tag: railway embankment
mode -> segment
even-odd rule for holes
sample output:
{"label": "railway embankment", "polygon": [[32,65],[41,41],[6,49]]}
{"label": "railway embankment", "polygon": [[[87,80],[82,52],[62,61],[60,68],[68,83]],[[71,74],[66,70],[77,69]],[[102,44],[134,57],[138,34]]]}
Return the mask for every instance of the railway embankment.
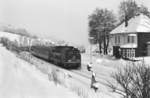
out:
{"label": "railway embankment", "polygon": [[36,67],[29,63],[21,59],[20,59],[13,53],[9,51],[5,48],[0,44],[0,83],[0,98],[57,98],[79,98],[77,95],[70,90],[61,86],[56,86],[53,82],[49,82],[48,78],[47,80],[47,75],[44,74],[39,71]]}
{"label": "railway embankment", "polygon": [[38,69],[43,73],[46,74],[49,80],[49,81],[53,81],[56,85],[62,85],[67,88],[68,88],[74,92],[79,96],[82,98],[104,98],[102,97],[109,98],[114,98],[114,96],[106,94],[106,93],[99,91],[96,93],[90,88],[90,82],[91,80],[85,77],[79,75],[70,71],[68,71],[64,69],[58,67],[48,63],[33,56],[30,53],[26,52],[22,52],[18,55],[16,55],[20,58],[27,61],[37,68]]}

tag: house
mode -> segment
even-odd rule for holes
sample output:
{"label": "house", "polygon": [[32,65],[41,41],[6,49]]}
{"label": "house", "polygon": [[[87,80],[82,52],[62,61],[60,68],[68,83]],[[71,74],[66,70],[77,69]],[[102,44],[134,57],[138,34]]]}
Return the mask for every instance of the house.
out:
{"label": "house", "polygon": [[124,22],[120,25],[110,32],[110,44],[113,50],[113,55],[117,57],[129,58],[145,56],[150,55],[150,23],[150,18],[142,14],[135,16],[129,20],[128,19],[128,24],[129,25],[125,26],[125,22]]}

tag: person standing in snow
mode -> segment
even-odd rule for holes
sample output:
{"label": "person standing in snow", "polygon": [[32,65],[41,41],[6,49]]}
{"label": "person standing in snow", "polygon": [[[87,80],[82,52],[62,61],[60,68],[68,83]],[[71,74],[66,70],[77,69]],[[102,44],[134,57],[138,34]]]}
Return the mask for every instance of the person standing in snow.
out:
{"label": "person standing in snow", "polygon": [[92,71],[91,84],[91,89],[93,87],[93,83],[97,82],[96,81],[95,76],[97,75]]}
{"label": "person standing in snow", "polygon": [[92,72],[91,83],[91,88],[94,89],[95,93],[98,89],[98,83],[95,78],[96,75],[92,69],[93,64],[91,63],[93,62],[91,62],[87,64],[87,70]]}
{"label": "person standing in snow", "polygon": [[96,74],[92,71],[91,84],[91,88],[94,89],[95,93],[98,89],[98,83],[95,78]]}
{"label": "person standing in snow", "polygon": [[90,71],[91,71],[92,66],[92,62],[91,62],[87,64],[87,70]]}

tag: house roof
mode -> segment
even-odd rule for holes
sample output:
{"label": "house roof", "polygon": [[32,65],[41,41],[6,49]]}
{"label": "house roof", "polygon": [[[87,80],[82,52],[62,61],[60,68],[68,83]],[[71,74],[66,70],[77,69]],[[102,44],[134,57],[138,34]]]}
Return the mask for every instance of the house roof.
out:
{"label": "house roof", "polygon": [[125,27],[125,22],[124,22],[120,25],[110,32],[110,34],[126,33],[132,33],[145,32],[146,34],[146,32],[150,33],[150,18],[149,18],[146,16],[142,14],[139,15],[132,18],[128,21],[128,25],[129,26]]}

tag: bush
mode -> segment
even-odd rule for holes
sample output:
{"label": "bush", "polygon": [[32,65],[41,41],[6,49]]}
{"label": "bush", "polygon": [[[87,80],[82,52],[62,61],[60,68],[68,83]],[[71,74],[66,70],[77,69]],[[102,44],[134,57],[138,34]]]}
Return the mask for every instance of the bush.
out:
{"label": "bush", "polygon": [[66,74],[62,71],[61,71],[58,69],[52,68],[51,73],[48,73],[48,77],[50,81],[53,80],[56,85],[58,84],[62,85],[66,87],[68,86],[67,83],[68,77],[69,79],[68,74]]}
{"label": "bush", "polygon": [[[125,97],[123,98],[150,98],[150,66],[145,64],[144,62],[140,63],[130,63],[125,66],[125,67],[118,69],[118,72],[112,74],[112,78],[117,82],[117,84],[110,82],[108,82],[107,86],[109,86],[112,90],[112,91],[122,95],[123,96]],[[120,85],[117,85],[118,84]]]}
{"label": "bush", "polygon": [[1,40],[1,44],[2,42],[3,46],[7,46],[8,44],[8,40],[9,42],[8,38],[2,37]]}
{"label": "bush", "polygon": [[88,95],[89,97],[88,93],[89,92],[85,90],[87,89],[81,87],[75,86],[74,86],[70,89],[75,92],[76,92],[76,94],[82,98],[89,98]]}
{"label": "bush", "polygon": [[58,85],[56,84],[61,84],[61,82],[60,82],[57,72],[58,74],[57,70],[53,69],[51,73],[51,75],[55,84]]}

